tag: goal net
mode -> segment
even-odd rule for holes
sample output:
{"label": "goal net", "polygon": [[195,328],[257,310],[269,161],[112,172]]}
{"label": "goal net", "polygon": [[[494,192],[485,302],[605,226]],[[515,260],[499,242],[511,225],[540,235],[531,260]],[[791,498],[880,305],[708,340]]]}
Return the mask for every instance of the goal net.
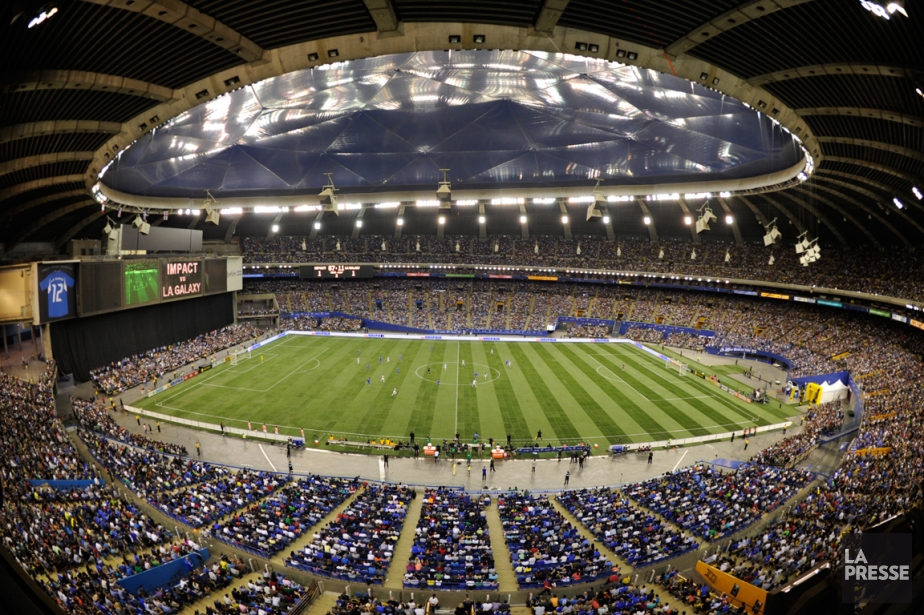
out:
{"label": "goal net", "polygon": [[231,354],[230,362],[232,366],[234,366],[238,365],[238,352],[237,354],[236,352]]}
{"label": "goal net", "polygon": [[677,371],[678,375],[682,376],[686,370],[686,366],[681,362],[677,360],[673,359],[668,359],[665,364],[668,369],[673,371]]}

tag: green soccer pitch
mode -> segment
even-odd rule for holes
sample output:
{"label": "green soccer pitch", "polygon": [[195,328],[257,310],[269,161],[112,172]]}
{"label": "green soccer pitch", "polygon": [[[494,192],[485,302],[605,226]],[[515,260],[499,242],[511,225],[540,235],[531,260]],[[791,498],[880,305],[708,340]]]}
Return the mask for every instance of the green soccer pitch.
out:
{"label": "green soccer pitch", "polygon": [[[249,420],[257,431],[265,423],[270,433],[278,425],[280,433],[298,437],[304,428],[306,437],[326,441],[330,435],[355,441],[378,437],[405,441],[412,430],[418,439],[451,439],[457,431],[465,441],[477,431],[483,440],[505,441],[508,433],[516,440],[532,440],[541,429],[544,442],[599,444],[599,453],[609,444],[684,438],[782,422],[793,410],[775,404],[747,404],[690,373],[680,376],[676,367],[668,369],[662,361],[626,343],[547,343],[411,340],[290,335],[241,357],[236,366],[227,363],[137,404],[141,408],[199,421],[246,429]],[[471,386],[477,372],[477,386]]]}

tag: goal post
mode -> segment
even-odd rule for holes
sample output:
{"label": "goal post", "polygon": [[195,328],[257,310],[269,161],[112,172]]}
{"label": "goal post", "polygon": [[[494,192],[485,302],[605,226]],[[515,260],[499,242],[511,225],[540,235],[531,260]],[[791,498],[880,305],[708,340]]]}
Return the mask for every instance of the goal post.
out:
{"label": "goal post", "polygon": [[665,364],[668,369],[677,371],[678,375],[682,376],[686,370],[686,366],[681,362],[675,359],[669,358]]}
{"label": "goal post", "polygon": [[231,355],[230,362],[232,366],[234,366],[238,365],[238,353],[232,351]]}

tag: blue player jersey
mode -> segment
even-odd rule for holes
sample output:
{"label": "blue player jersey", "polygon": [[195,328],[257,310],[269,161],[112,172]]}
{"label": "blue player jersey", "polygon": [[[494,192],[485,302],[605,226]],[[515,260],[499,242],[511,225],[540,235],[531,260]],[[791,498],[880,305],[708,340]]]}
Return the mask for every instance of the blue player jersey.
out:
{"label": "blue player jersey", "polygon": [[39,285],[40,290],[47,293],[48,297],[48,318],[58,318],[70,315],[68,297],[69,289],[74,287],[74,280],[66,273],[59,271],[53,271],[42,280]]}

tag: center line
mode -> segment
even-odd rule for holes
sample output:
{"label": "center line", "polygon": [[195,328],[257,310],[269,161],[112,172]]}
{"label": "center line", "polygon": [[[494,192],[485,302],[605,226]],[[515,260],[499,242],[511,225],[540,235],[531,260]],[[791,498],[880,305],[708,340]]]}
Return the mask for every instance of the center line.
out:
{"label": "center line", "polygon": [[456,387],[455,400],[455,417],[454,434],[458,432],[458,399],[459,373],[461,369],[460,358],[460,352],[461,342],[457,342],[457,363],[456,361],[457,369]]}
{"label": "center line", "polygon": [[266,452],[262,446],[262,444],[258,444],[258,446],[274,472],[277,472],[277,469],[268,456]]}

